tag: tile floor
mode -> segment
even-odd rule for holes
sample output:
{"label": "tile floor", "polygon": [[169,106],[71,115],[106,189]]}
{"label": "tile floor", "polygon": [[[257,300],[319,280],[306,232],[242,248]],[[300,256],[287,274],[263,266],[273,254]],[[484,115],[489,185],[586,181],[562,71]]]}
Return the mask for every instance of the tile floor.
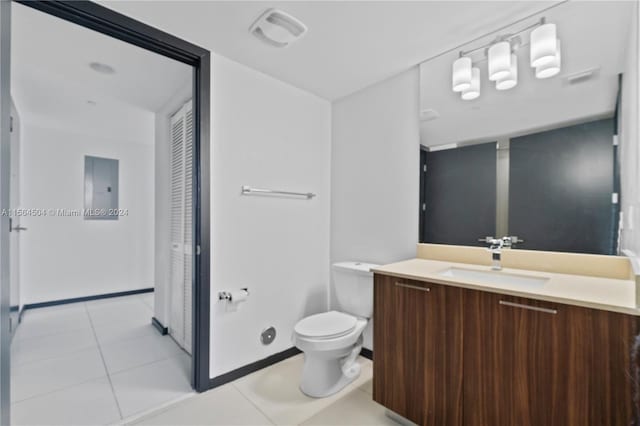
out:
{"label": "tile floor", "polygon": [[153,313],[153,293],[27,310],[12,343],[11,353],[12,395],[12,425],[90,425],[113,424],[192,394],[189,381],[190,359],[169,336],[162,336],[149,324]]}
{"label": "tile floor", "polygon": [[307,397],[298,390],[298,380],[302,369],[303,355],[298,355],[284,361],[202,394],[196,395],[148,414],[127,423],[129,424],[144,425],[319,425],[327,426],[334,425],[398,425],[385,415],[385,408],[372,401],[372,362],[366,359],[360,358],[363,367],[361,377],[337,394],[327,398],[317,399]]}

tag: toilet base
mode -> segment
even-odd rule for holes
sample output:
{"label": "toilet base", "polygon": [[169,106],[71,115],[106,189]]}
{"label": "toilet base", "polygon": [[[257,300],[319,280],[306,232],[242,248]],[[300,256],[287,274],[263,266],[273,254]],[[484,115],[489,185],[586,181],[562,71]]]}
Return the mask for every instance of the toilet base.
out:
{"label": "toilet base", "polygon": [[300,390],[306,395],[311,397],[318,398],[326,397],[335,394],[359,377],[360,373],[360,364],[356,361],[351,361],[348,365],[348,374],[343,373],[344,365],[344,357],[350,353],[349,349],[341,351],[343,354],[327,353],[304,354],[305,358],[300,386]]}

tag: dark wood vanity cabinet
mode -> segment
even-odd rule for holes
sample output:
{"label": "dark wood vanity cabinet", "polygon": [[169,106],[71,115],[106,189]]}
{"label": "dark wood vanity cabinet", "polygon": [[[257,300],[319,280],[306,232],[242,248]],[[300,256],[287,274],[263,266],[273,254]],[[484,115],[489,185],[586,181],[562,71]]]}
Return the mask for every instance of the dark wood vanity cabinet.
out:
{"label": "dark wood vanity cabinet", "polygon": [[418,424],[439,425],[462,425],[463,391],[462,386],[463,360],[462,348],[463,318],[460,314],[463,309],[462,289],[380,275],[376,275],[374,298],[374,377],[373,389],[374,399],[391,410]]}
{"label": "dark wood vanity cabinet", "polygon": [[[638,317],[612,312],[407,280],[376,274],[374,298],[374,399],[391,410],[419,424],[432,425],[508,426],[569,425],[630,425],[634,414],[632,399],[631,353],[633,340],[638,331]],[[430,288],[422,291],[408,286]]]}
{"label": "dark wood vanity cabinet", "polygon": [[637,317],[612,312],[476,291],[466,290],[464,294],[464,414],[466,423],[472,425],[630,425],[632,417],[631,347],[637,330]]}

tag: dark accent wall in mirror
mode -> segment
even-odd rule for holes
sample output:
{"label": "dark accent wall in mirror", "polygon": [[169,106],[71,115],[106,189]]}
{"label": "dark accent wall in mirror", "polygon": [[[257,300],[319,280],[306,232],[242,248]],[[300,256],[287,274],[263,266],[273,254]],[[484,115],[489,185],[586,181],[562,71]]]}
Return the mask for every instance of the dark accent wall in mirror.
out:
{"label": "dark accent wall in mirror", "polygon": [[479,245],[478,238],[482,236],[495,235],[496,217],[496,143],[492,142],[455,149],[431,152],[426,152],[423,168],[424,182],[423,188],[425,201],[423,205],[424,224],[422,242],[462,245]]}
{"label": "dark accent wall in mirror", "polygon": [[[486,246],[485,237],[518,237],[517,249],[617,255],[624,249],[640,249],[640,205],[638,126],[638,3],[617,2],[561,2],[542,8],[541,12],[474,39],[466,45],[444,52],[420,64],[420,153],[420,230],[419,241],[427,243]],[[555,24],[558,48],[554,60],[555,72],[548,73],[531,58],[532,31],[549,23]],[[490,78],[497,65],[491,66],[487,50],[498,40],[509,40],[513,67],[509,69],[512,85],[501,84],[501,78]],[[461,57],[469,58],[474,71],[471,88],[459,91],[465,78],[453,64]]]}
{"label": "dark accent wall in mirror", "polygon": [[510,149],[509,200],[509,234],[516,235],[524,240],[518,247],[525,249],[604,254],[614,254],[617,246],[617,233],[615,211],[612,211],[612,195],[614,191],[614,172],[613,168],[614,148],[612,143],[614,132],[613,119],[604,119],[524,136],[511,139]]}

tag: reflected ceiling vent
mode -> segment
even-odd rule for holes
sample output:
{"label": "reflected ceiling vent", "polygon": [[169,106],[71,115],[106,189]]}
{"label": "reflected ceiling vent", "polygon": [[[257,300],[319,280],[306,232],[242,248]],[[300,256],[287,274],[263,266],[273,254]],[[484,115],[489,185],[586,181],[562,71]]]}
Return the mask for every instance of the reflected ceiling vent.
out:
{"label": "reflected ceiling vent", "polygon": [[287,13],[277,9],[268,9],[256,19],[249,29],[249,32],[257,38],[271,46],[280,48],[287,47],[300,38],[308,31],[307,27],[299,20]]}
{"label": "reflected ceiling vent", "polygon": [[425,109],[420,112],[420,121],[423,122],[434,120],[440,117],[440,114],[434,109]]}
{"label": "reflected ceiling vent", "polygon": [[110,65],[98,62],[91,62],[89,65],[90,68],[95,71],[102,74],[111,75],[115,74],[115,69],[111,66]]}
{"label": "reflected ceiling vent", "polygon": [[433,146],[429,146],[428,149],[429,152],[441,151],[446,150],[458,148],[458,144],[456,143],[452,143],[450,144],[446,144]]}
{"label": "reflected ceiling vent", "polygon": [[564,78],[567,84],[577,84],[585,81],[597,76],[600,70],[599,66],[594,68],[592,68],[578,72],[567,75]]}

